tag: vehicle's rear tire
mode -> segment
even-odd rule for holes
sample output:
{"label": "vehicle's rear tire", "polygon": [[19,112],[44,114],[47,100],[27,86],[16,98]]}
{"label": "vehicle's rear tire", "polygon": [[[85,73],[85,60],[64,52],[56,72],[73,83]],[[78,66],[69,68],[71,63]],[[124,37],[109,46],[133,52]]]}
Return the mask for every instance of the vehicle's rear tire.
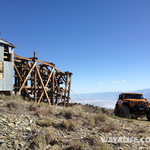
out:
{"label": "vehicle's rear tire", "polygon": [[150,120],[150,114],[146,114],[146,116],[148,120],[149,122]]}
{"label": "vehicle's rear tire", "polygon": [[114,114],[115,116],[119,116],[119,109],[117,105],[116,105],[114,110]]}
{"label": "vehicle's rear tire", "polygon": [[130,115],[130,111],[128,106],[122,106],[121,113],[121,117],[126,118],[130,118],[131,116]]}

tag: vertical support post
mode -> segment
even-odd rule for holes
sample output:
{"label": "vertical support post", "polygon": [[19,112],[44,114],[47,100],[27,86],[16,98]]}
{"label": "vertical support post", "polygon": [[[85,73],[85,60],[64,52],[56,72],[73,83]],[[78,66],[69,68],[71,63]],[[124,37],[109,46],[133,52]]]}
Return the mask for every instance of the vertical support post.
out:
{"label": "vertical support post", "polygon": [[[18,87],[17,80],[17,76],[16,78],[17,74],[16,69],[15,71],[15,82],[14,87]],[[17,93],[17,88],[15,88],[15,96]]]}
{"label": "vertical support post", "polygon": [[[69,83],[68,93],[67,106],[68,108],[69,106],[70,95],[71,85],[71,80]],[[70,80],[72,77],[72,73],[69,74]]]}
{"label": "vertical support post", "polygon": [[33,77],[33,71],[31,74],[31,95],[33,95],[33,84],[34,86]]}
{"label": "vertical support post", "polygon": [[[37,101],[37,72],[35,67],[34,69],[34,96],[36,103]],[[37,58],[37,54],[35,50],[34,52],[34,62],[36,62]]]}
{"label": "vertical support post", "polygon": [[[64,106],[66,106],[66,95],[68,87],[67,89],[66,87],[65,92],[64,97],[65,95],[64,100]],[[67,85],[68,82],[69,72],[67,72],[66,83],[65,82],[65,87],[69,85]]]}
{"label": "vertical support post", "polygon": [[52,103],[51,101],[52,105],[54,105],[54,96],[55,92],[54,83],[54,73],[53,71],[52,78]]}
{"label": "vertical support post", "polygon": [[[21,74],[22,72],[21,76],[24,81],[24,77],[23,79],[24,75],[24,61],[22,61],[22,63],[21,67],[22,65],[21,70]],[[22,89],[21,94],[21,96],[24,96],[24,91]],[[20,83],[22,84],[24,83]],[[22,86],[23,85],[21,85],[21,86]]]}

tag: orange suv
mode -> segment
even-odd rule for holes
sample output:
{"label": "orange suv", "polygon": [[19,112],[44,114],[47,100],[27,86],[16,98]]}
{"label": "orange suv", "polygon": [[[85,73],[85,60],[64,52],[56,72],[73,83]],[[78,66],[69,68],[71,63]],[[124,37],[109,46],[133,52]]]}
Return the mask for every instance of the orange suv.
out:
{"label": "orange suv", "polygon": [[147,100],[148,99],[144,98],[143,94],[139,93],[122,93],[120,94],[119,95],[118,100],[115,107],[114,112],[115,115],[118,116],[128,118],[132,118],[136,119],[140,116],[142,115],[146,115],[148,120],[150,121],[150,112],[149,108],[150,104]]}

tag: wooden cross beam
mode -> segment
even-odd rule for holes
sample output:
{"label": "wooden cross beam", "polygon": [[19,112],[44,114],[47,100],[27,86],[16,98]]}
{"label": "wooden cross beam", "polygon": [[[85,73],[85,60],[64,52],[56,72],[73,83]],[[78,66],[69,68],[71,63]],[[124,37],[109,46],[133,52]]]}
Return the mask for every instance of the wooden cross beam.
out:
{"label": "wooden cross beam", "polygon": [[33,70],[36,65],[37,62],[35,62],[28,74],[21,87],[18,93],[16,94],[19,95],[22,90],[22,89],[24,86],[29,76]]}
{"label": "wooden cross beam", "polygon": [[37,69],[38,76],[42,85],[42,87],[46,96],[47,99],[50,105],[51,105],[51,103],[49,99],[48,95],[43,83],[40,73],[36,65],[36,71]]}
{"label": "wooden cross beam", "polygon": [[[53,68],[48,79],[46,84],[44,88],[46,88],[49,82],[51,77],[54,72],[54,68]],[[38,102],[39,104],[41,100],[44,93],[44,91],[43,91]]]}

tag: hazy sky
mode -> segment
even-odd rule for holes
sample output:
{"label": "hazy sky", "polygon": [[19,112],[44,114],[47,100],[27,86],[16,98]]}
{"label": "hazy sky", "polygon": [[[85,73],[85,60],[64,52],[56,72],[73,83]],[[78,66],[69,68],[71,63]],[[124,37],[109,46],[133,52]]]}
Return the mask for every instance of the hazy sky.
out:
{"label": "hazy sky", "polygon": [[28,57],[32,57],[34,51],[37,51],[37,55],[39,60],[54,62],[57,68],[63,71],[69,71],[73,73],[72,82],[72,90],[76,93],[92,93],[97,92],[130,91],[147,88],[150,88],[150,0],[42,0],[0,0],[0,13],[1,17],[0,22],[0,29],[1,33],[0,37],[16,45],[15,53],[21,56]]}

